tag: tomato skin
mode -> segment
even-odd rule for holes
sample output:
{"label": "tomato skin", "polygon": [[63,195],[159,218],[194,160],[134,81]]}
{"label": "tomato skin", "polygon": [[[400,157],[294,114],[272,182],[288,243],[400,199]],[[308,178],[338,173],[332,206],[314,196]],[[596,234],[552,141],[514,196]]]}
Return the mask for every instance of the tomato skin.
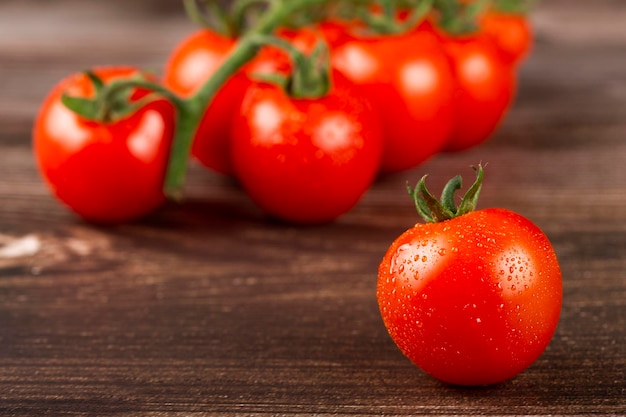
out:
{"label": "tomato skin", "polygon": [[445,147],[445,151],[462,151],[478,145],[487,140],[497,128],[509,109],[515,96],[516,84],[516,75],[514,66],[505,62],[500,56],[499,52],[492,40],[483,34],[476,34],[463,36],[442,35],[442,42],[451,60],[456,81],[456,91],[454,99],[456,110],[456,122],[451,138]]}
{"label": "tomato skin", "polygon": [[334,74],[332,88],[328,95],[318,99],[292,99],[279,87],[263,83],[254,84],[247,93],[240,113],[233,126],[232,155],[237,177],[252,200],[270,215],[289,222],[302,223],[326,223],[334,220],[355,206],[376,177],[382,155],[382,138],[378,116],[367,102],[359,98],[349,82],[338,74]]}
{"label": "tomato skin", "polygon": [[502,13],[494,11],[490,11],[482,16],[480,22],[480,30],[493,40],[500,52],[502,59],[508,63],[517,65],[526,57],[532,47],[533,39],[533,34],[531,26],[526,16],[520,14]]}
{"label": "tomato skin", "polygon": [[[126,118],[113,123],[102,123],[84,119],[64,106],[60,100],[64,91],[73,96],[91,97],[95,91],[85,74],[73,74],[57,84],[43,102],[36,119],[33,131],[33,146],[40,172],[56,197],[85,220],[96,223],[111,224],[134,220],[150,213],[164,203],[163,183],[173,134],[174,118],[174,107],[163,99],[153,100]],[[130,77],[137,73],[137,69],[126,67],[105,67],[93,71],[106,82],[119,78]],[[133,98],[138,98],[148,92],[136,91]]]}
{"label": "tomato skin", "polygon": [[[191,152],[194,157],[204,166],[224,175],[230,176],[234,175],[230,155],[230,125],[241,104],[242,97],[251,82],[244,73],[240,71],[232,76],[221,88],[209,104],[195,134]],[[164,71],[164,84],[176,93],[184,97],[191,97],[216,72],[236,43],[236,39],[223,36],[206,29],[202,29],[193,33],[179,43],[168,59]]]}
{"label": "tomato skin", "polygon": [[513,377],[531,365],[547,347],[557,326],[562,302],[562,285],[560,268],[552,246],[542,231],[524,217],[504,209],[484,209],[439,223],[418,224],[397,238],[384,256],[379,268],[377,296],[382,317],[391,337],[403,353],[422,370],[445,382],[463,385],[485,385],[501,382]]}
{"label": "tomato skin", "polygon": [[429,159],[443,148],[451,134],[454,122],[454,108],[452,102],[455,84],[450,64],[439,42],[432,33],[421,31],[393,36],[366,37],[351,36],[338,30],[338,24],[326,26],[327,39],[331,42],[333,66],[358,85],[361,91],[376,105],[382,119],[385,138],[385,148],[381,172],[392,173],[414,168]]}

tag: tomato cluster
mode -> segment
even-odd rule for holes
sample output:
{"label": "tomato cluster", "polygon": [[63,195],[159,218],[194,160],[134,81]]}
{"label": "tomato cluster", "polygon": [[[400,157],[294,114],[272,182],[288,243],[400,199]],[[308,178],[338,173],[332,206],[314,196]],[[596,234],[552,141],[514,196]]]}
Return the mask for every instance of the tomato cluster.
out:
{"label": "tomato cluster", "polygon": [[[159,83],[138,78],[135,70],[114,67],[95,69],[90,76],[76,74],[58,84],[42,106],[34,131],[35,152],[43,174],[56,196],[88,221],[110,223],[128,221],[149,213],[167,197],[180,191],[188,154],[214,172],[236,178],[254,201],[271,216],[296,223],[330,222],[353,208],[379,174],[412,169],[438,153],[464,150],[482,143],[491,135],[513,101],[517,65],[528,51],[532,38],[525,15],[499,12],[494,3],[478,12],[471,1],[452,0],[429,2],[418,0],[389,1],[379,0],[365,1],[296,0],[273,3],[249,32],[220,33],[208,27],[198,30],[182,41],[170,55]],[[325,6],[321,18],[304,6]],[[302,20],[302,11],[311,18]]]}
{"label": "tomato cluster", "polygon": [[[523,0],[267,0],[267,8],[247,32],[224,34],[208,29],[199,30],[180,43],[166,63],[162,81],[131,67],[106,67],[72,75],[56,85],[42,104],[33,129],[34,150],[43,176],[58,199],[87,221],[110,224],[130,221],[146,215],[180,193],[190,155],[211,171],[236,178],[255,203],[271,216],[294,223],[329,223],[354,207],[378,175],[412,169],[440,152],[457,152],[479,145],[493,133],[513,100],[517,67],[533,42],[527,19],[517,9]],[[528,220],[503,208],[473,211],[482,180],[481,166],[476,181],[457,208],[453,194],[462,184],[459,176],[449,182],[439,202],[426,189],[423,179],[411,193],[418,210],[429,223],[412,227],[393,242],[379,266],[377,296],[383,322],[401,351],[423,370],[444,381],[464,385],[492,384],[512,377],[534,362],[549,343],[558,321],[562,299],[561,275],[556,256],[546,236]],[[233,16],[224,27],[238,29],[247,9],[264,1],[236,0]],[[195,0],[184,0],[194,14],[199,11]]]}

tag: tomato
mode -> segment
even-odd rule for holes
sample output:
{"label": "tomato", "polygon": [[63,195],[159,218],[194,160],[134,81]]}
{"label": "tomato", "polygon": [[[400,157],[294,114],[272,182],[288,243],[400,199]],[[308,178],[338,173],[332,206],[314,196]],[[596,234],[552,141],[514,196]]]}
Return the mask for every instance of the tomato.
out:
{"label": "tomato", "polygon": [[309,99],[296,99],[289,97],[283,89],[267,83],[255,83],[247,92],[240,112],[233,125],[232,156],[237,177],[253,201],[271,216],[291,222],[302,223],[322,223],[331,221],[345,213],[355,205],[371,184],[377,174],[382,154],[382,136],[378,117],[367,101],[361,99],[350,83],[336,72],[333,76],[333,85],[329,93],[321,98]]}
{"label": "tomato", "polygon": [[400,35],[367,37],[338,34],[336,25],[325,28],[331,46],[333,66],[358,85],[360,90],[376,105],[382,119],[385,138],[385,147],[381,171],[390,173],[412,168],[424,162],[442,149],[450,137],[454,124],[454,108],[452,102],[455,84],[450,63],[434,34],[422,31]]}
{"label": "tomato", "polygon": [[528,20],[523,14],[502,13],[491,11],[482,16],[480,22],[480,30],[488,36],[493,39],[500,52],[502,59],[511,64],[516,64],[523,60],[528,54],[532,46],[532,30]]}
{"label": "tomato", "polygon": [[562,302],[562,285],[560,268],[554,251],[547,237],[538,227],[522,216],[506,209],[490,208],[466,213],[441,222],[417,224],[399,236],[391,245],[380,263],[378,274],[377,297],[383,321],[391,337],[403,353],[422,370],[445,382],[464,385],[484,385],[498,383],[513,377],[531,365],[547,347],[557,326]]}
{"label": "tomato", "polygon": [[[240,106],[243,95],[251,82],[241,70],[233,75],[221,88],[208,106],[196,132],[191,151],[193,156],[204,166],[224,175],[233,176],[233,170],[230,158],[230,128],[233,118]],[[164,73],[164,83],[173,91],[185,97],[193,95],[218,69],[236,43],[236,39],[223,36],[208,30],[203,29],[192,34],[181,42],[172,53],[167,62]]]}
{"label": "tomato", "polygon": [[[84,219],[97,223],[117,223],[132,220],[150,213],[166,201],[162,189],[172,138],[175,114],[173,106],[164,99],[154,99],[123,119],[109,123],[87,120],[67,108],[61,101],[63,93],[77,97],[93,97],[94,91],[92,83],[85,74],[73,74],[57,84],[43,102],[36,119],[33,131],[34,150],[40,171],[56,197]],[[105,82],[135,76],[139,70],[127,67],[105,67],[93,71]],[[132,98],[136,100],[146,95],[147,91],[135,91]]]}
{"label": "tomato", "polygon": [[446,151],[460,151],[479,145],[489,138],[501,122],[513,101],[516,87],[516,75],[514,66],[505,62],[500,56],[500,52],[490,38],[483,34],[478,34],[459,36],[443,35],[442,41],[452,63],[456,82],[456,92],[454,98],[456,110],[456,119],[452,135],[445,147]]}

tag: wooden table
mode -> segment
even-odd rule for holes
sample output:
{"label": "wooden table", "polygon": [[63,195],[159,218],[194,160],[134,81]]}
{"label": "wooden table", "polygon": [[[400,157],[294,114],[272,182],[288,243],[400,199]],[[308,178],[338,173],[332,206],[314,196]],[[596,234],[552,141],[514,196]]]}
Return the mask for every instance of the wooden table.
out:
{"label": "wooden table", "polygon": [[[69,73],[97,64],[126,63],[159,69],[172,47],[194,28],[186,19],[179,4],[146,0],[135,2],[62,0],[51,2],[4,0],[0,10],[0,415],[215,415],[460,415],[479,414],[626,415],[626,1],[543,0],[533,14],[537,35],[536,49],[521,70],[516,104],[498,133],[486,145],[460,154],[440,155],[415,170],[380,179],[354,210],[331,225],[301,228],[267,221],[235,184],[193,166],[183,204],[170,204],[144,221],[111,228],[94,227],[79,220],[53,199],[37,174],[30,146],[30,130],[37,105],[54,82]],[[389,338],[380,319],[375,297],[376,267],[390,241],[418,220],[403,186],[430,172],[433,190],[458,172],[471,177],[468,164],[489,163],[480,207],[504,206],[531,218],[551,238],[563,267],[564,303],[560,324],[549,348],[530,369],[504,384],[471,390],[445,385],[422,373],[405,359]]]}

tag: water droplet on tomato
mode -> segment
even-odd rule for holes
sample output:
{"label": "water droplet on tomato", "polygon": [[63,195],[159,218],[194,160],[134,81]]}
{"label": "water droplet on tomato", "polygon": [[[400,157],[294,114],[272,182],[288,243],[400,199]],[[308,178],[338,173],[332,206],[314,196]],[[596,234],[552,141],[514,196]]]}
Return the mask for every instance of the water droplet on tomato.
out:
{"label": "water droplet on tomato", "polygon": [[438,253],[440,256],[444,256],[446,253],[446,249],[444,248],[440,248],[442,249],[439,249]]}
{"label": "water droplet on tomato", "polygon": [[428,260],[427,256],[423,255],[425,256],[422,256],[421,260],[423,261],[421,262],[427,262]]}

